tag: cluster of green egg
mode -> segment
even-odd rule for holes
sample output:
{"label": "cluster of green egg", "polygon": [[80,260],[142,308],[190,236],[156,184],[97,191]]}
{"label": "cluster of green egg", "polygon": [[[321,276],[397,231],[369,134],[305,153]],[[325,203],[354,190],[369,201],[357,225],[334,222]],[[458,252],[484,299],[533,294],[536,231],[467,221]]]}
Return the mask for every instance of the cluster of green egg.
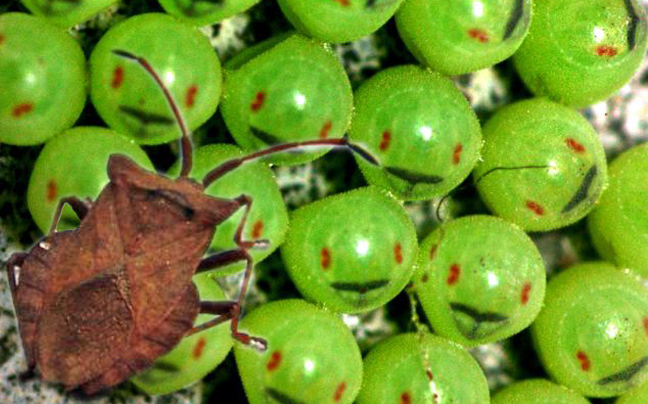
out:
{"label": "cluster of green egg", "polygon": [[[114,1],[22,1],[35,16],[16,12],[0,16],[0,142],[13,145],[45,144],[33,169],[26,200],[36,225],[46,234],[62,197],[96,198],[108,181],[105,165],[112,154],[126,155],[150,172],[156,169],[141,146],[174,142],[180,137],[179,116],[189,131],[198,130],[219,108],[223,123],[239,147],[227,143],[196,148],[190,177],[200,180],[225,161],[294,142],[289,150],[246,164],[206,188],[209,196],[231,199],[246,193],[254,200],[242,233],[246,240],[268,240],[270,248],[249,250],[257,264],[278,248],[289,277],[305,300],[284,300],[265,304],[243,317],[241,329],[268,342],[264,352],[231,339],[226,326],[191,335],[132,382],[150,395],[169,393],[202,379],[222,361],[232,345],[248,400],[252,403],[436,403],[440,404],[531,403],[587,404],[585,397],[621,397],[617,404],[642,403],[648,379],[648,291],[642,282],[648,278],[648,148],[644,145],[629,149],[608,166],[598,134],[576,109],[607,98],[631,78],[647,49],[646,13],[637,1],[499,0],[278,0],[278,7],[298,32],[286,32],[242,50],[222,66],[209,41],[195,26],[218,23],[257,4],[260,0],[232,1],[159,0],[165,12],[135,15],[113,25],[90,51],[87,61],[78,43],[64,30],[113,5]],[[288,213],[271,167],[309,163],[330,151],[332,139],[342,139],[355,158],[368,186],[327,197]],[[486,378],[467,348],[503,340],[529,327],[539,359],[553,382],[535,379],[513,384],[490,398]],[[394,336],[373,347],[364,359],[343,315],[371,311],[392,300],[408,286],[416,295],[432,329]],[[353,41],[373,33],[394,17],[399,37],[418,63],[386,68],[354,89],[331,44]],[[450,77],[492,66],[510,57],[533,98],[505,106],[483,123]],[[552,231],[586,218],[593,243],[604,261],[578,265],[548,279],[542,257],[527,232]],[[462,183],[473,186],[493,215],[470,215],[440,223],[432,233],[419,235],[403,204],[448,196]],[[202,300],[227,300],[212,278],[242,271],[241,263],[194,277]],[[243,211],[219,225],[208,251],[212,253],[236,249],[235,236]],[[75,125],[89,94],[94,110],[109,128]],[[72,211],[65,208],[58,229],[72,229],[79,224]],[[146,60],[158,77],[124,56],[124,51]],[[174,179],[181,172],[179,162],[164,173]],[[170,109],[160,82],[175,101],[177,109]]]}

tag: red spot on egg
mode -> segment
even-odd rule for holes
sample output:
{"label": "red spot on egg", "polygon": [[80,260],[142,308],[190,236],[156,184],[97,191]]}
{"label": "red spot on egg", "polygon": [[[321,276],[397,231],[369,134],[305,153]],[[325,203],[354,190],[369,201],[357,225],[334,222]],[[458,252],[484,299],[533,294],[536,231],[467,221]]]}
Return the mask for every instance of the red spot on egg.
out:
{"label": "red spot on egg", "polygon": [[480,29],[476,28],[475,28],[468,30],[468,35],[472,38],[482,43],[485,43],[489,41],[488,34],[484,31]]}
{"label": "red spot on egg", "polygon": [[34,107],[32,103],[22,103],[17,105],[13,108],[12,113],[13,117],[17,118],[21,118],[24,115],[29,113],[34,110],[33,109]]}
{"label": "red spot on egg", "polygon": [[430,260],[432,260],[436,257],[436,253],[437,251],[438,245],[433,245],[430,250],[429,255]]}
{"label": "red spot on egg", "polygon": [[328,134],[332,127],[332,123],[331,121],[327,121],[322,127],[320,130],[319,137],[321,139],[326,139],[328,135]]}
{"label": "red spot on egg", "polygon": [[112,89],[116,89],[120,88],[123,82],[124,78],[124,71],[123,67],[119,66],[118,66],[114,69],[111,84]]}
{"label": "red spot on egg", "polygon": [[429,381],[432,381],[433,379],[433,375],[430,369],[426,369],[426,375]]}
{"label": "red spot on egg", "polygon": [[57,191],[57,186],[56,182],[52,179],[50,179],[47,186],[47,201],[51,203],[55,201],[57,197],[58,192]]}
{"label": "red spot on egg", "polygon": [[391,140],[391,133],[387,130],[385,130],[382,134],[382,138],[379,147],[382,152],[386,151],[390,144]]}
{"label": "red spot on egg", "polygon": [[188,88],[185,99],[185,103],[188,108],[190,108],[194,106],[196,97],[198,91],[198,87],[194,84]]}
{"label": "red spot on egg", "polygon": [[580,363],[581,369],[584,371],[589,371],[591,367],[591,364],[589,359],[587,355],[582,351],[578,351],[576,355],[577,358]]}
{"label": "red spot on egg", "polygon": [[255,98],[251,104],[250,107],[253,112],[258,112],[262,107],[265,101],[266,97],[266,96],[265,92],[261,91],[256,93]]}
{"label": "red spot on egg", "polygon": [[531,284],[526,282],[523,286],[521,294],[521,301],[522,305],[526,305],[528,303],[530,295],[531,288]]}
{"label": "red spot on egg", "polygon": [[254,223],[251,235],[253,240],[254,239],[258,239],[262,235],[263,231],[263,220],[259,220]]}
{"label": "red spot on egg", "polygon": [[456,263],[451,266],[449,274],[447,279],[447,283],[448,285],[452,285],[456,284],[459,279],[461,271],[460,266]]}
{"label": "red spot on egg", "polygon": [[337,387],[334,394],[334,402],[339,402],[342,398],[344,392],[346,388],[346,384],[345,382],[341,382]]}
{"label": "red spot on egg", "polygon": [[617,55],[618,51],[615,47],[611,46],[600,46],[596,47],[595,51],[598,56],[605,57],[613,57]]}
{"label": "red spot on egg", "polygon": [[421,282],[424,283],[426,283],[429,279],[429,277],[427,273],[423,273],[425,274],[421,277]]}
{"label": "red spot on egg", "polygon": [[282,355],[280,351],[273,351],[270,358],[266,366],[267,370],[271,372],[275,370],[279,367],[280,364],[282,359]]}
{"label": "red spot on egg", "polygon": [[333,0],[336,2],[345,7],[349,6],[350,4],[350,0]]}
{"label": "red spot on egg", "polygon": [[395,261],[399,264],[401,264],[403,260],[402,252],[402,248],[401,244],[397,242],[394,247],[394,251]]}
{"label": "red spot on egg", "polygon": [[321,251],[321,264],[322,268],[326,270],[330,267],[331,261],[331,255],[328,249],[324,247]]}
{"label": "red spot on egg", "polygon": [[455,148],[453,152],[453,164],[457,165],[458,164],[460,163],[461,159],[461,155],[463,148],[462,144],[460,143],[458,143],[455,147]]}
{"label": "red spot on egg", "polygon": [[585,151],[585,147],[572,138],[570,137],[565,140],[566,145],[571,149],[577,153],[584,153]]}
{"label": "red spot on egg", "polygon": [[0,34],[0,45],[2,45],[3,44],[5,40],[5,36],[2,34]]}
{"label": "red spot on egg", "polygon": [[206,345],[206,339],[202,336],[197,342],[193,349],[192,354],[193,358],[197,360],[201,357],[203,352]]}
{"label": "red spot on egg", "polygon": [[537,215],[540,216],[544,215],[544,208],[540,205],[537,203],[533,201],[527,200],[526,203],[526,207],[532,211]]}
{"label": "red spot on egg", "polygon": [[647,335],[648,335],[648,317],[647,317],[643,319],[643,323],[644,329]]}
{"label": "red spot on egg", "polygon": [[400,397],[400,403],[398,404],[411,404],[412,400],[410,394],[407,392],[403,392]]}

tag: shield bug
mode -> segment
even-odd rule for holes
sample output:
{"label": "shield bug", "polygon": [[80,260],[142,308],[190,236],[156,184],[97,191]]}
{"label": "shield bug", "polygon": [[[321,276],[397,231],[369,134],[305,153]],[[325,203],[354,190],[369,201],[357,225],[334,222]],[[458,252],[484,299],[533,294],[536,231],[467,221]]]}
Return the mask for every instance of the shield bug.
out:
{"label": "shield bug", "polygon": [[[317,140],[277,145],[246,156],[229,160],[209,172],[200,183],[188,178],[192,165],[192,147],[188,132],[177,105],[158,75],[146,60],[124,51],[114,50],[116,55],[138,63],[150,74],[163,91],[182,133],[182,169],[178,179],[170,179],[142,169],[124,155],[111,155],[108,164],[109,181],[95,202],[68,197],[61,200],[48,234],[27,253],[15,253],[6,264],[8,278],[30,373],[37,369],[45,381],[61,383],[68,389],[80,388],[88,395],[112,387],[151,365],[156,358],[168,352],[184,337],[230,320],[232,337],[242,343],[265,350],[266,340],[238,332],[238,320],[253,266],[249,248],[267,246],[266,240],[244,240],[242,233],[253,200],[244,194],[232,199],[215,198],[204,194],[203,190],[213,182],[246,162],[274,153],[311,146],[344,146],[374,162],[373,158],[362,149],[349,143],[346,138]],[[228,265],[238,261],[246,261],[244,279],[236,301],[200,301],[191,277],[196,273]],[[245,210],[234,237],[237,248],[203,258],[217,226],[240,209]],[[58,232],[56,226],[65,202],[69,204],[82,221],[78,229]],[[194,328],[192,323],[199,313],[214,314],[215,318]]]}

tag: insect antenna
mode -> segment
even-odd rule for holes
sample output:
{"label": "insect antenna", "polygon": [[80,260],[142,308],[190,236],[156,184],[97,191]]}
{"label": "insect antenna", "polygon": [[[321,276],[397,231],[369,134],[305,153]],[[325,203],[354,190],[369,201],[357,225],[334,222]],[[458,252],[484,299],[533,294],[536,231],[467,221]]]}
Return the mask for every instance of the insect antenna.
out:
{"label": "insect antenna", "polygon": [[111,50],[114,54],[120,57],[136,62],[146,70],[153,78],[163,92],[180,128],[182,135],[182,169],[179,177],[187,177],[191,171],[192,165],[192,147],[185,121],[183,118],[180,110],[172,95],[159,76],[146,59],[135,55],[127,51],[121,50]]}
{"label": "insect antenna", "polygon": [[496,167],[489,170],[481,176],[475,180],[475,184],[477,184],[483,179],[490,174],[497,171],[504,170],[511,170],[534,169],[539,169],[550,168],[550,166],[548,165],[527,165],[529,166],[525,166],[503,167]]}
{"label": "insect antenna", "polygon": [[203,185],[205,188],[216,180],[234,169],[247,162],[261,158],[273,154],[278,153],[297,148],[312,147],[324,147],[328,146],[339,147],[344,147],[348,149],[371,164],[376,165],[380,165],[379,161],[359,145],[350,143],[346,135],[344,137],[335,139],[321,139],[297,142],[292,142],[275,145],[240,158],[233,159],[225,162],[208,173],[203,179]]}

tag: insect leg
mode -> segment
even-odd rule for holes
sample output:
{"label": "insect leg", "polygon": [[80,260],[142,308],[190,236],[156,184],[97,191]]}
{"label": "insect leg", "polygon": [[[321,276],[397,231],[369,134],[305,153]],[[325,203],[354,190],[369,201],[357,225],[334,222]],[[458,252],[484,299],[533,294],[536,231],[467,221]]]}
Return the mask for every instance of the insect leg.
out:
{"label": "insect leg", "polygon": [[49,231],[49,236],[56,232],[56,229],[59,222],[63,207],[66,203],[70,205],[81,221],[86,216],[92,205],[92,202],[89,200],[82,200],[76,197],[65,197],[60,200],[55,213],[52,224]]}
{"label": "insect leg", "polygon": [[[253,260],[244,246],[240,248],[223,252],[213,255],[202,260],[197,269],[197,273],[208,270],[224,266],[243,260],[247,261],[243,283],[237,301],[211,302],[201,302],[201,313],[219,314],[219,316],[212,320],[193,328],[188,335],[201,331],[231,319],[231,324],[232,336],[236,339],[247,345],[252,344],[264,350],[266,346],[265,340],[242,333],[238,331],[238,322],[244,297],[245,297],[252,271],[253,265]],[[243,244],[255,245],[253,242],[240,242]],[[240,240],[240,234],[234,238]]]}

